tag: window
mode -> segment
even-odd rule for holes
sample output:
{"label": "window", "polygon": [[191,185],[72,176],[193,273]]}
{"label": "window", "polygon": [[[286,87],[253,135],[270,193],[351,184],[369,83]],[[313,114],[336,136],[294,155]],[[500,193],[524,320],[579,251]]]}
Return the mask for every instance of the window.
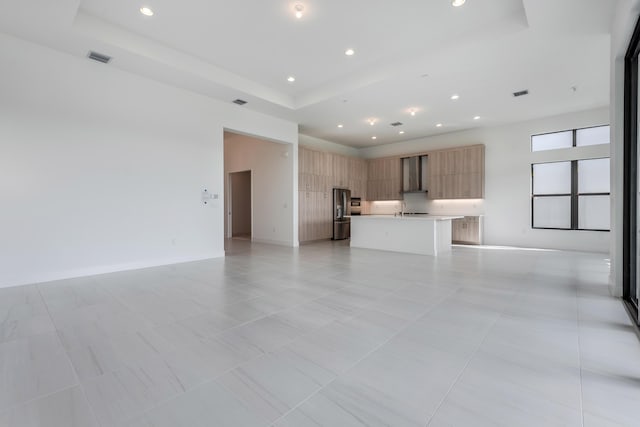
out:
{"label": "window", "polygon": [[573,147],[573,138],[572,131],[564,131],[566,132],[561,132],[539,135],[534,135],[531,139],[532,151],[542,151],[556,149],[569,148]]}
{"label": "window", "polygon": [[[596,158],[551,162],[532,164],[532,227],[550,229],[609,231],[610,225],[610,158]],[[609,143],[609,125],[532,136],[532,151],[539,151],[563,148],[570,148]]]}
{"label": "window", "polygon": [[532,167],[533,177],[533,228],[548,228],[571,229],[571,191],[572,187],[571,176],[571,162],[559,162],[553,163],[534,164]]}
{"label": "window", "polygon": [[578,229],[601,230],[609,230],[610,226],[610,158],[599,159],[583,160],[577,161],[578,177]]}
{"label": "window", "polygon": [[580,129],[576,130],[576,146],[583,146],[603,144],[610,144],[610,128],[607,124],[607,126],[601,126],[589,128]]}
{"label": "window", "polygon": [[610,125],[594,127],[586,128],[536,135],[531,136],[531,148],[532,152],[587,146],[591,145],[610,144]]}

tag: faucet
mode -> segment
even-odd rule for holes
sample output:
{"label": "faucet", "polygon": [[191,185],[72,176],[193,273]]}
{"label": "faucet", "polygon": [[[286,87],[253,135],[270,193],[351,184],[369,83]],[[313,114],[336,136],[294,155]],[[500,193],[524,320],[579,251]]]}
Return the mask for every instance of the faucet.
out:
{"label": "faucet", "polygon": [[404,216],[405,211],[406,207],[406,202],[402,201],[400,205],[400,215],[401,217]]}

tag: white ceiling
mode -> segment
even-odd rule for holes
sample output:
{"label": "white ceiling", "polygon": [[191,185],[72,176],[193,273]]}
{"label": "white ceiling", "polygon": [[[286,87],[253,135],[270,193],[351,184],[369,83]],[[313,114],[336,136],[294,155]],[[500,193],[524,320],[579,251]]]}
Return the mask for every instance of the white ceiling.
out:
{"label": "white ceiling", "polygon": [[[373,1],[369,0],[300,0],[306,9],[302,19],[295,19],[292,0],[219,1],[211,0],[55,0],[0,0],[0,30],[81,57],[91,49],[114,57],[110,65],[228,102],[239,97],[250,102],[243,107],[299,122],[301,133],[356,147],[378,145],[474,127],[494,125],[603,106],[609,103],[609,73],[610,27],[616,0],[468,0],[461,8],[452,8],[450,0]],[[156,13],[151,19],[139,13],[140,6],[150,6]],[[528,88],[530,95],[514,99],[512,92]],[[357,51],[351,58],[343,54],[349,46]],[[394,129],[389,123],[400,121],[404,125]],[[461,96],[456,102],[449,99],[454,92]],[[289,75],[297,77],[294,83],[286,82]],[[366,122],[373,117],[377,123],[372,127]],[[415,116],[408,114],[411,108],[418,110]]]}

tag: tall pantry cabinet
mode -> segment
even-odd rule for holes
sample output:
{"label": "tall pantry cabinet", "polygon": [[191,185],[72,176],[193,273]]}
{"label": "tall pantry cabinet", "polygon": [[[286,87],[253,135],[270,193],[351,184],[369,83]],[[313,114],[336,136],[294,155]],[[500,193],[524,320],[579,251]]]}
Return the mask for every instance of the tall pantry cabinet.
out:
{"label": "tall pantry cabinet", "polygon": [[332,188],[347,188],[351,190],[351,196],[366,199],[367,167],[366,160],[330,153],[312,150],[299,145],[299,242],[332,238],[332,217]]}

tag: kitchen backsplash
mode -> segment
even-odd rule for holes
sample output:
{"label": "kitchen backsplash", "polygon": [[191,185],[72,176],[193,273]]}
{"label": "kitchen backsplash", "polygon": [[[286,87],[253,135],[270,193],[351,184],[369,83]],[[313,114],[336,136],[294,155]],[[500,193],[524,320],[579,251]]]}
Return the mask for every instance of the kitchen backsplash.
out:
{"label": "kitchen backsplash", "polygon": [[370,202],[364,202],[364,207],[363,214],[380,215],[391,215],[400,211],[401,203],[400,201],[372,201]]}
{"label": "kitchen backsplash", "polygon": [[[404,200],[405,206],[403,211],[411,213],[426,213],[438,215],[458,215],[475,216],[484,215],[484,199],[469,199],[433,200],[427,199],[425,194],[416,193],[414,194],[404,194]],[[374,201],[365,203],[363,214],[391,215],[401,210],[401,201]]]}

